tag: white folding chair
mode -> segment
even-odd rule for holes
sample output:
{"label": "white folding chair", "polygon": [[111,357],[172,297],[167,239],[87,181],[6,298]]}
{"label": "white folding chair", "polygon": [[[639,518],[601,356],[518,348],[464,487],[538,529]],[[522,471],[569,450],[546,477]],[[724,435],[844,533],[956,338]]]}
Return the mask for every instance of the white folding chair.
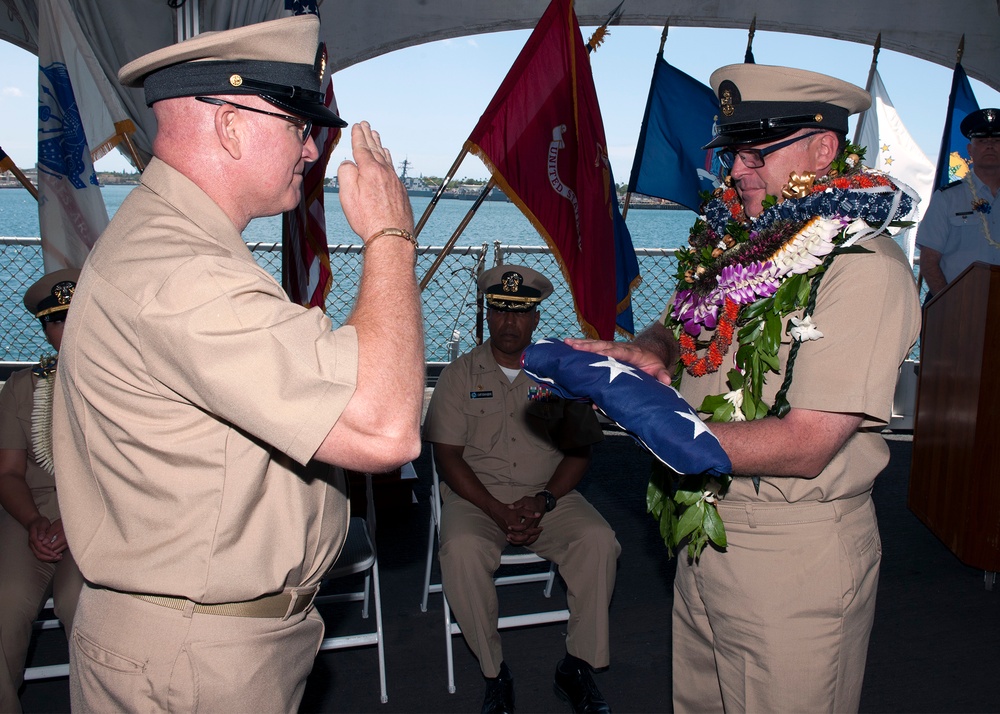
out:
{"label": "white folding chair", "polygon": [[373,599],[375,614],[375,631],[366,633],[328,637],[321,642],[320,651],[351,648],[376,644],[378,653],[381,702],[388,702],[385,668],[384,637],[382,617],[379,574],[375,535],[375,512],[371,473],[365,473],[367,503],[366,518],[354,517],[350,519],[348,535],[343,549],[336,563],[324,579],[324,585],[333,580],[365,572],[363,589],[356,592],[321,594],[316,597],[315,604],[321,604],[358,601],[362,602],[362,619],[369,618],[369,604]]}
{"label": "white folding chair", "polygon": [[[449,693],[455,693],[453,650],[453,636],[461,633],[460,625],[452,620],[451,611],[441,583],[431,583],[431,576],[435,542],[440,536],[441,503],[439,477],[431,449],[432,475],[431,514],[428,538],[428,547],[421,607],[421,611],[426,612],[429,593],[441,593],[444,613],[448,687]],[[548,563],[549,567],[545,570],[493,577],[496,586],[535,582],[544,582],[543,595],[550,599],[557,568],[555,564],[526,549],[512,549],[517,552],[503,552],[499,568],[537,563]],[[498,617],[498,630],[564,621],[569,619],[569,610],[565,609],[549,610]]]}
{"label": "white folding chair", "polygon": [[[69,673],[69,663],[26,667],[24,671],[24,680],[28,681],[66,677]],[[43,606],[42,613],[51,613],[50,617],[40,617],[33,622],[33,630],[41,630],[58,629],[63,627],[61,621],[54,616],[54,601],[50,597]]]}

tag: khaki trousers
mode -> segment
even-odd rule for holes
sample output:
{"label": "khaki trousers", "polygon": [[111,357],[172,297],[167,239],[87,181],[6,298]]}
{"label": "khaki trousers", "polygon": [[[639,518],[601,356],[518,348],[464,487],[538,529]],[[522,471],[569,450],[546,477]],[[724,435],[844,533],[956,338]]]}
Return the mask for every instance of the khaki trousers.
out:
{"label": "khaki trousers", "polygon": [[[874,507],[867,494],[860,498],[791,511],[789,505],[722,504],[720,508],[730,544],[724,554],[706,547],[698,564],[689,563],[683,551],[679,556],[675,582],[673,620],[673,703],[675,712],[854,712],[858,710],[876,598],[881,548]],[[814,517],[821,520],[788,523]]]}
{"label": "khaki trousers", "polygon": [[[49,563],[38,560],[28,546],[28,533],[21,524],[0,508],[0,661],[0,712],[21,712],[18,691],[23,681],[25,661],[32,633],[32,625],[50,592],[55,604],[55,614],[62,622],[68,638],[72,628],[79,594],[83,583],[83,579],[69,551],[65,551],[62,560],[56,563]],[[35,495],[40,512],[52,521],[59,519],[55,491],[50,494]]]}
{"label": "khaki trousers", "polygon": [[[597,668],[609,666],[610,659],[608,610],[616,579],[617,560],[621,549],[610,526],[597,510],[577,492],[573,491],[559,499],[556,509],[544,515],[541,522],[543,531],[530,549],[559,566],[559,572],[566,584],[570,616],[567,626],[566,651]],[[498,629],[498,598],[493,578],[506,542],[503,533],[492,519],[481,510],[443,486],[440,559],[443,588],[467,643],[477,657],[484,676],[495,677],[504,658]]]}
{"label": "khaki trousers", "polygon": [[125,594],[86,585],[81,595],[71,646],[70,679],[71,706],[74,712],[232,712],[296,712],[323,635],[324,623],[313,607],[287,619],[235,617],[177,611],[137,599]]}

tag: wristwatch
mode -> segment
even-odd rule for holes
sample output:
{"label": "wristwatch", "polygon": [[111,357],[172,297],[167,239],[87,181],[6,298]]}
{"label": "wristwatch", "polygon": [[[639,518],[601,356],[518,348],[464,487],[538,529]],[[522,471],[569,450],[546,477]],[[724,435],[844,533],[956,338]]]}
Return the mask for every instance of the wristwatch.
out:
{"label": "wristwatch", "polygon": [[555,509],[557,501],[555,497],[552,493],[547,490],[542,490],[535,496],[542,496],[545,501],[545,511],[550,512]]}

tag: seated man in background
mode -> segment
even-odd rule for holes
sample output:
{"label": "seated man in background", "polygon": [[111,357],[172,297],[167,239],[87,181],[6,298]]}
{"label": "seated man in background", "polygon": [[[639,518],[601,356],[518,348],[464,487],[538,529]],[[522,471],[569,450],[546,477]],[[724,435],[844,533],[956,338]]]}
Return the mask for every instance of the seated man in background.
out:
{"label": "seated man in background", "polygon": [[498,630],[498,599],[492,576],[499,565],[501,552],[508,543],[525,547],[556,563],[567,586],[570,615],[565,657],[556,667],[554,691],[577,711],[603,712],[610,711],[591,676],[592,669],[609,665],[609,632],[608,609],[616,578],[616,561],[621,549],[609,524],[575,489],[589,467],[591,446],[603,437],[590,404],[564,401],[539,387],[521,371],[520,358],[540,320],[537,307],[553,290],[550,281],[534,269],[503,264],[483,273],[477,283],[487,302],[488,341],[452,363],[442,372],[429,406],[423,435],[433,444],[435,463],[443,481],[440,558],[444,591],[466,640],[477,657],[487,682],[482,712],[512,712],[514,705],[513,678],[504,660]]}
{"label": "seated man in background", "polygon": [[[56,358],[42,358],[38,365],[12,373],[0,395],[0,569],[0,712],[21,712],[18,695],[34,621],[50,593],[53,597],[55,614],[61,620],[68,635],[71,630],[83,579],[68,549],[57,500],[51,445],[51,418],[52,390],[55,380]],[[24,298],[25,308],[39,320],[46,339],[58,354],[61,343],[64,324],[79,274],[74,268],[49,272],[27,289]]]}

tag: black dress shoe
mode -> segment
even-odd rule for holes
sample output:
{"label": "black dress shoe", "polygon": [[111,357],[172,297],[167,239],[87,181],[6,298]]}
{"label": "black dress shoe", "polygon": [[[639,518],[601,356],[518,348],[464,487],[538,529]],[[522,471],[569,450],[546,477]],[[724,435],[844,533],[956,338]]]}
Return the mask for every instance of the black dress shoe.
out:
{"label": "black dress shoe", "polygon": [[562,660],[557,666],[554,681],[554,689],[557,696],[571,705],[575,713],[587,713],[610,714],[610,708],[600,692],[591,675],[589,665],[567,665],[566,660]]}
{"label": "black dress shoe", "polygon": [[494,678],[486,678],[486,689],[482,709],[482,714],[510,714],[514,712],[514,693],[512,673],[505,663],[501,663],[499,675]]}

